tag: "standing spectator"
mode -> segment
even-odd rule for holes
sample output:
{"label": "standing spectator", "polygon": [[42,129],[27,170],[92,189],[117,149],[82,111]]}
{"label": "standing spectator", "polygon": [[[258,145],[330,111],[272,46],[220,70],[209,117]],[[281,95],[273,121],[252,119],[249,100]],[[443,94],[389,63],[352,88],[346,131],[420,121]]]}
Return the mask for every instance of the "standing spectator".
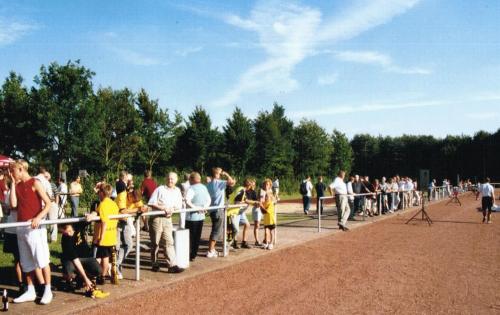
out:
{"label": "standing spectator", "polygon": [[182,195],[180,189],[176,185],[179,176],[174,172],[170,172],[167,176],[166,181],[166,185],[159,186],[153,193],[149,200],[148,205],[157,210],[161,210],[165,212],[165,216],[156,216],[151,218],[149,223],[151,243],[152,247],[151,250],[152,270],[156,273],[160,268],[158,261],[159,246],[163,247],[167,262],[168,268],[168,273],[179,273],[185,270],[177,266],[176,261],[176,256],[174,246],[172,218],[173,212],[182,209]]}
{"label": "standing spectator", "polygon": [[78,215],[79,200],[80,196],[83,192],[83,190],[81,184],[81,180],[80,176],[76,176],[73,182],[71,182],[70,186],[70,190],[71,210],[71,214],[73,217],[77,217]]}
{"label": "standing spectator", "polygon": [[345,171],[341,170],[338,175],[335,179],[330,186],[330,192],[335,198],[337,208],[338,218],[338,225],[340,229],[344,231],[348,231],[347,222],[350,214],[350,210],[348,205],[347,190],[347,186],[344,180],[345,175]]}
{"label": "standing spectator", "polygon": [[264,220],[263,220],[265,228],[265,237],[263,245],[264,249],[272,250],[273,248],[274,233],[276,226],[276,222],[274,205],[275,201],[272,190],[272,183],[270,179],[265,179],[262,185],[260,207],[264,213]]}
{"label": "standing spectator", "polygon": [[[145,197],[146,203],[148,202],[151,197],[152,194],[157,187],[158,186],[152,176],[152,171],[147,169],[144,173],[144,178],[141,184],[141,192],[144,197]],[[143,217],[143,230],[147,232],[149,231],[148,221],[146,217]]]}
{"label": "standing spectator", "polygon": [[480,193],[482,196],[481,204],[483,215],[483,219],[482,221],[483,223],[487,222],[488,224],[492,224],[491,215],[493,204],[493,202],[495,198],[494,187],[490,184],[490,180],[487,176],[484,183],[480,185],[479,189],[477,193],[476,198],[476,200]]}
{"label": "standing spectator", "polygon": [[386,214],[389,209],[388,204],[388,184],[386,178],[387,177],[382,177],[381,184],[380,182],[381,198],[381,205],[379,205],[379,209],[380,209],[382,214]]}
{"label": "standing spectator", "polygon": [[[30,226],[17,228],[17,234],[21,266],[26,275],[27,288],[26,292],[14,300],[14,304],[36,300],[36,295],[33,280],[34,272],[36,268],[41,268],[43,275],[45,286],[44,292],[40,304],[48,304],[52,301],[53,295],[51,289],[51,272],[49,262],[50,255],[47,240],[47,233],[45,227],[40,225],[40,221],[48,214],[51,204],[50,200],[46,193],[44,188],[40,182],[29,175],[28,170],[29,164],[25,161],[19,160],[11,164],[10,171],[11,183],[10,192],[10,205],[18,210],[17,222],[31,222]],[[42,208],[42,200],[45,204]]]}
{"label": "standing spectator", "polygon": [[398,194],[399,189],[398,178],[397,176],[394,176],[392,180],[392,185],[391,189],[393,198],[392,199],[393,202],[392,207],[393,212],[397,210],[398,210],[398,206],[400,202],[399,193]]}
{"label": "standing spectator", "polygon": [[59,177],[58,182],[59,185],[57,190],[59,194],[59,200],[58,198],[59,204],[59,209],[61,209],[63,215],[65,212],[64,210],[66,205],[67,199],[68,189],[67,184],[66,184],[64,179]]}
{"label": "standing spectator", "polygon": [[194,261],[197,256],[206,210],[203,209],[209,207],[211,203],[211,199],[206,186],[201,183],[201,178],[200,174],[196,172],[192,172],[189,176],[189,181],[190,185],[187,190],[185,199],[187,207],[192,208],[199,208],[200,210],[196,212],[190,212],[186,214],[186,228],[189,229],[190,241],[190,261]]}
{"label": "standing spectator", "polygon": [[[186,208],[187,204],[186,203],[186,195],[188,190],[190,186],[190,179],[189,181],[190,174],[184,174],[184,182],[180,184],[181,191],[183,198],[183,208]],[[180,215],[179,226],[180,230],[185,228],[185,224],[187,213],[185,212],[181,212]]]}
{"label": "standing spectator", "polygon": [[[225,220],[223,213],[224,213],[225,195],[225,190],[227,186],[233,187],[235,183],[232,177],[227,172],[223,171],[220,167],[212,168],[212,173],[213,177],[208,184],[207,188],[211,198],[211,206],[217,206],[222,208],[210,211],[210,215],[212,223],[212,228],[209,240],[207,258],[215,258],[219,256],[215,248],[216,242],[221,235],[222,231],[223,220]],[[223,176],[227,177],[227,181],[220,178]]]}
{"label": "standing spectator", "polygon": [[434,179],[429,183],[428,188],[428,200],[430,201],[434,199],[435,197],[436,183],[436,179]]}
{"label": "standing spectator", "polygon": [[234,242],[236,242],[237,237],[239,230],[239,225],[243,225],[242,242],[240,247],[248,249],[251,248],[248,244],[247,239],[247,235],[250,225],[248,218],[246,214],[246,210],[248,209],[249,205],[254,205],[256,200],[251,200],[247,203],[247,194],[246,196],[247,191],[251,191],[252,181],[249,177],[244,180],[244,186],[242,190],[240,190],[234,198],[234,204],[241,203],[246,203],[246,206],[240,208],[238,213],[238,217],[235,223],[237,226],[236,232],[234,236]]}
{"label": "standing spectator", "polygon": [[275,177],[275,179],[272,184],[272,188],[276,201],[279,201],[279,193],[280,189],[279,178],[277,177]]}
{"label": "standing spectator", "polygon": [[259,199],[257,195],[256,188],[256,181],[251,178],[249,187],[245,190],[246,199],[246,203],[252,206],[252,219],[254,223],[253,234],[254,232],[255,246],[262,247],[262,243],[259,242],[258,231],[259,233],[260,224],[263,215],[259,205],[260,204]]}
{"label": "standing spectator", "polygon": [[370,196],[371,202],[371,213],[377,216],[381,215],[380,204],[382,204],[378,201],[381,199],[380,190],[380,184],[378,179],[374,179],[371,185],[372,186],[370,190],[370,191],[374,194]]}
{"label": "standing spectator", "polygon": [[[372,217],[374,214],[374,212],[372,208],[372,204],[375,202],[373,194],[372,194],[365,197],[365,208],[369,216]],[[365,186],[368,191],[366,192],[372,193],[374,192],[374,188],[372,183],[370,183],[368,175],[364,177],[364,182],[363,182]]]}
{"label": "standing spectator", "polygon": [[319,176],[318,179],[318,181],[315,186],[316,193],[317,199],[316,205],[318,214],[322,214],[323,212],[323,203],[320,198],[324,197],[325,195],[326,186],[323,181],[323,176]]}
{"label": "standing spectator", "polygon": [[347,186],[348,199],[348,203],[350,211],[350,213],[348,219],[348,220],[352,221],[356,221],[355,216],[356,213],[354,205],[354,200],[355,200],[353,188],[353,183],[355,182],[355,178],[354,176],[350,176],[346,186]]}
{"label": "standing spectator", "polygon": [[[12,228],[8,228],[4,230],[4,239],[3,252],[12,254],[14,259],[14,263],[16,275],[16,280],[18,281],[19,291],[22,292],[24,291],[22,277],[22,272],[20,262],[20,256],[19,249],[18,245],[16,227]],[[2,208],[7,216],[6,223],[12,223],[17,222],[17,209],[10,207],[10,191],[6,191],[5,197],[5,201],[2,205]]]}
{"label": "standing spectator", "polygon": [[304,214],[308,215],[310,207],[310,202],[311,202],[313,186],[311,182],[311,178],[309,175],[307,178],[303,180],[300,186],[300,193],[302,194],[303,204],[303,208]]}
{"label": "standing spectator", "polygon": [[[53,181],[51,179],[51,175],[48,171],[44,170],[43,174],[50,186],[50,193],[48,193],[48,195],[51,200],[51,205],[48,216],[49,219],[52,220],[58,219],[58,204],[59,202],[57,192],[57,187]],[[57,224],[50,225],[49,242],[53,242],[57,241],[57,237],[58,233],[57,228]]]}
{"label": "standing spectator", "polygon": [[[123,262],[131,251],[133,247],[133,238],[136,234],[136,233],[132,218],[127,218],[126,221],[119,221],[119,227],[118,232],[119,234],[117,246],[118,253],[117,258],[117,264],[118,278],[123,279],[122,270],[122,266]],[[127,185],[126,209],[120,209],[120,214],[135,214],[139,212],[146,212],[148,208],[143,205],[141,190],[134,188],[133,182],[128,182]]]}
{"label": "standing spectator", "polygon": [[355,196],[354,199],[354,204],[355,212],[357,213],[364,212],[365,200],[365,196],[356,196],[357,194],[361,194],[369,192],[368,190],[361,179],[359,175],[355,175],[355,180],[352,185]]}
{"label": "standing spectator", "polygon": [[9,191],[6,179],[4,173],[4,172],[1,168],[0,171],[0,203],[3,209],[3,207],[6,201],[6,196],[8,191]]}
{"label": "standing spectator", "polygon": [[119,209],[116,203],[110,198],[114,188],[109,184],[101,184],[99,188],[98,195],[100,202],[95,210],[86,216],[88,221],[99,216],[100,218],[100,222],[95,223],[93,243],[96,247],[96,259],[100,262],[102,270],[101,274],[97,279],[97,284],[104,284],[104,280],[108,273],[110,266],[110,258],[113,258],[116,249],[117,241],[117,228],[118,220],[110,219],[110,215],[116,215],[119,213]]}

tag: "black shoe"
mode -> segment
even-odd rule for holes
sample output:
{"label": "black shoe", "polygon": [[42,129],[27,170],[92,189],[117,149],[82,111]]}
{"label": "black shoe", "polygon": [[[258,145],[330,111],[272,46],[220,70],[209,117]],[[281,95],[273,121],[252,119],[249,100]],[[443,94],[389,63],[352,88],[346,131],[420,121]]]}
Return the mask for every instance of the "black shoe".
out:
{"label": "black shoe", "polygon": [[339,222],[338,226],[340,230],[344,231],[345,227],[341,224]]}
{"label": "black shoe", "polygon": [[181,268],[176,265],[177,266],[174,266],[170,268],[169,267],[167,273],[180,273],[184,271],[186,269],[182,268]]}
{"label": "black shoe", "polygon": [[348,221],[359,221],[357,219],[353,217],[354,218],[348,218]]}
{"label": "black shoe", "polygon": [[262,245],[262,243],[261,243],[257,241],[256,241],[254,245],[257,247],[261,247]]}
{"label": "black shoe", "polygon": [[252,247],[245,241],[243,241],[241,245],[241,248],[249,249]]}
{"label": "black shoe", "polygon": [[105,281],[103,277],[102,276],[98,276],[96,279],[96,284],[99,285],[104,285]]}
{"label": "black shoe", "polygon": [[160,270],[160,266],[157,264],[153,264],[152,269],[153,272],[158,272]]}
{"label": "black shoe", "polygon": [[234,249],[240,249],[240,247],[237,242],[238,241],[233,241],[231,245]]}

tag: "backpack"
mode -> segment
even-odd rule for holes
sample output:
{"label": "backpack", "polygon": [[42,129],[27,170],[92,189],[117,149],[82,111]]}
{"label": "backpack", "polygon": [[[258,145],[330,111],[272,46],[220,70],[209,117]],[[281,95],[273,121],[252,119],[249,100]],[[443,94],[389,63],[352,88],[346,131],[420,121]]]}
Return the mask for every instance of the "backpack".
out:
{"label": "backpack", "polygon": [[308,191],[307,186],[307,181],[305,181],[301,183],[300,186],[299,193],[300,191],[301,195],[307,195]]}

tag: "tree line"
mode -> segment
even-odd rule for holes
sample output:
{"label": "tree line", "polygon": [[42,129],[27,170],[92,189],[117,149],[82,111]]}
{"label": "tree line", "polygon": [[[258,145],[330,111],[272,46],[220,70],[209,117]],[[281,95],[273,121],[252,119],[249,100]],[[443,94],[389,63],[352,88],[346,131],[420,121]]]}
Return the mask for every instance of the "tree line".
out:
{"label": "tree line", "polygon": [[82,169],[97,175],[115,175],[120,170],[125,169],[137,174],[149,168],[160,174],[169,170],[186,171],[196,170],[206,175],[212,166],[220,166],[237,176],[253,175],[261,177],[300,178],[306,176],[326,175],[332,178],[339,169],[379,177],[398,173],[416,177],[419,169],[430,169],[433,177],[454,179],[457,173],[466,178],[500,173],[500,129],[494,134],[481,131],[472,136],[449,136],[443,139],[437,139],[431,136],[416,136],[386,137],[364,134],[356,135],[349,141],[345,134],[334,128],[329,132],[312,120],[303,119],[297,126],[285,115],[285,108],[275,102],[271,111],[260,111],[255,119],[249,119],[237,106],[221,129],[213,126],[209,113],[200,105],[186,118],[161,106],[157,100],[151,99],[145,89],[135,92],[127,88],[95,87],[92,81],[96,73],[74,60],[62,65],[55,62],[41,67],[32,87],[25,86],[20,75],[12,71],[5,80],[0,91],[0,131],[1,153],[14,157],[24,158],[36,165],[42,164],[57,173],[67,171],[71,175]]}

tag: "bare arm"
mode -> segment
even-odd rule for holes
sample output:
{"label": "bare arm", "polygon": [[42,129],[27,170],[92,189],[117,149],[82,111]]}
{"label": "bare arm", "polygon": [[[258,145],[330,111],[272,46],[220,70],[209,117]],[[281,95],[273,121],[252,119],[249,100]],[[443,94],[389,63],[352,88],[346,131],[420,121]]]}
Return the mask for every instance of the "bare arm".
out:
{"label": "bare arm", "polygon": [[35,180],[34,183],[33,187],[43,201],[45,205],[41,212],[34,218],[31,221],[31,226],[33,229],[38,228],[40,222],[48,213],[51,206],[51,202],[42,185],[38,180]]}
{"label": "bare arm", "polygon": [[227,179],[227,184],[231,187],[235,185],[235,181],[227,172],[223,171],[221,174],[221,175],[226,177]]}
{"label": "bare arm", "polygon": [[93,284],[92,283],[90,279],[88,278],[82,265],[79,259],[80,258],[76,258],[72,261],[78,272],[85,282],[86,288],[87,289],[91,289]]}

